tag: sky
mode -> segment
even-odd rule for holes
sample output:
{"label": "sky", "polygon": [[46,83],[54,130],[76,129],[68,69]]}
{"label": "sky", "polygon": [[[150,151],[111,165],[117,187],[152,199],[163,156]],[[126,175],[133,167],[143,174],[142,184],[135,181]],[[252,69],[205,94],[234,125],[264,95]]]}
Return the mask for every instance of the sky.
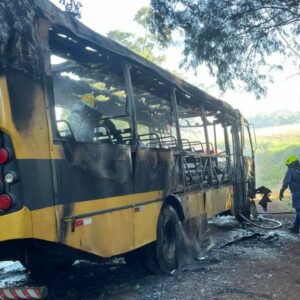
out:
{"label": "sky", "polygon": [[[215,84],[214,79],[210,77],[206,69],[200,67],[197,71],[197,75],[194,75],[194,70],[186,71],[182,68],[181,73],[184,73],[190,83],[206,87],[210,87],[206,91],[213,96],[228,102],[235,108],[239,109],[247,118],[258,113],[267,113],[281,110],[300,111],[300,76],[294,76],[295,70],[293,65],[285,63],[284,67],[284,71],[274,74],[274,83],[268,85],[268,95],[258,101],[252,94],[237,90],[233,91],[227,91],[224,95],[220,92]],[[111,30],[117,30],[126,31],[142,35],[144,32],[144,28],[137,24],[133,19],[138,9],[144,6],[149,6],[149,0],[81,0],[83,6],[81,10],[82,15],[81,22],[100,34],[104,35]],[[164,67],[170,70],[178,69],[180,63],[183,58],[181,54],[181,49],[177,48],[172,48],[167,51],[167,61]],[[51,0],[57,5],[60,0]]]}

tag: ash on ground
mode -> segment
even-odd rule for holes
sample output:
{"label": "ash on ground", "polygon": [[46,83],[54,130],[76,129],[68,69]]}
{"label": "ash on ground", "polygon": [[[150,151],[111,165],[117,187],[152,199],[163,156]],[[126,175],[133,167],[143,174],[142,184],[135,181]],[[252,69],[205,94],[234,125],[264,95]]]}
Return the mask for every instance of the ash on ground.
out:
{"label": "ash on ground", "polygon": [[[232,216],[216,217],[208,222],[208,242],[199,248],[186,255],[182,253],[183,259],[180,263],[180,269],[171,276],[163,275],[149,275],[129,268],[122,258],[115,259],[99,264],[83,261],[77,261],[68,273],[58,274],[56,278],[49,278],[46,284],[49,291],[48,299],[139,299],[285,299],[299,299],[300,291],[300,236],[290,234],[287,228],[293,222],[294,214],[282,214],[272,216],[283,223],[283,227],[275,230],[268,230],[247,226],[243,228]],[[32,286],[37,284],[19,263],[11,262],[5,262],[0,265],[0,287]]]}

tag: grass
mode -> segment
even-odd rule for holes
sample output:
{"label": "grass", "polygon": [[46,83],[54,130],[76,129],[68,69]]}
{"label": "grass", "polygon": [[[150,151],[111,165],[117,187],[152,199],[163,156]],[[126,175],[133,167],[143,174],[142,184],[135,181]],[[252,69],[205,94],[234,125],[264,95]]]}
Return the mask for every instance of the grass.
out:
{"label": "grass", "polygon": [[275,192],[279,190],[286,171],[285,160],[289,155],[296,154],[299,158],[300,150],[300,126],[286,126],[272,127],[269,131],[265,129],[257,132],[256,166],[257,186],[265,185]]}

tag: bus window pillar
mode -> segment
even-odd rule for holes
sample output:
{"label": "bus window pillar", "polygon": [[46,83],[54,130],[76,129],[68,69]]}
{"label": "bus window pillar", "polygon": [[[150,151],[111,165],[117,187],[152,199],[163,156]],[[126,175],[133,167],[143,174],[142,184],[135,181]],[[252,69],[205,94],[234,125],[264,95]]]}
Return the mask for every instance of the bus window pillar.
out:
{"label": "bus window pillar", "polygon": [[127,95],[128,111],[130,118],[131,127],[132,133],[132,146],[137,147],[139,142],[137,130],[137,124],[136,119],[137,121],[136,114],[136,110],[133,93],[131,77],[130,69],[130,65],[126,64],[123,64],[124,75],[126,87]]}
{"label": "bus window pillar", "polygon": [[228,131],[227,129],[225,120],[223,118],[222,124],[224,132],[225,147],[226,157],[226,173],[227,175],[231,174],[231,157],[229,141]]}
{"label": "bus window pillar", "polygon": [[203,106],[201,106],[201,116],[203,124],[205,137],[206,151],[206,152],[210,150],[209,141],[209,137],[208,133],[207,124],[208,123],[206,118],[205,111]]}
{"label": "bus window pillar", "polygon": [[[214,120],[213,124],[214,140],[214,154],[218,155],[216,154],[218,154],[217,145],[217,139],[216,124]],[[216,159],[216,167],[218,167],[218,162],[219,164],[217,157]]]}
{"label": "bus window pillar", "polygon": [[176,129],[176,135],[178,143],[178,145],[181,152],[183,150],[182,143],[181,135],[180,130],[179,120],[177,104],[176,93],[176,89],[174,88],[173,87],[171,95],[172,105],[172,110],[175,123]]}
{"label": "bus window pillar", "polygon": [[172,116],[174,120],[175,124],[176,132],[176,136],[178,144],[179,152],[179,162],[180,174],[182,184],[182,188],[184,191],[185,187],[185,179],[184,181],[185,175],[185,171],[183,159],[184,159],[182,142],[180,128],[178,110],[177,104],[176,89],[174,88],[172,88],[171,95],[171,100],[172,106],[171,104],[172,112]]}
{"label": "bus window pillar", "polygon": [[241,212],[244,211],[246,195],[246,190],[244,176],[243,158],[242,153],[241,145],[242,145],[240,133],[241,129],[241,125],[240,120],[239,122],[235,122],[232,126],[233,139],[234,143],[234,179],[233,183],[234,201],[234,205],[235,215],[237,215]]}
{"label": "bus window pillar", "polygon": [[207,127],[208,123],[206,117],[205,110],[203,105],[202,104],[200,108],[201,110],[201,116],[203,124],[204,132],[205,136],[206,152],[208,154],[208,158],[207,158],[209,163],[208,172],[208,181],[209,185],[212,185],[212,169],[210,152],[209,139],[208,131]]}

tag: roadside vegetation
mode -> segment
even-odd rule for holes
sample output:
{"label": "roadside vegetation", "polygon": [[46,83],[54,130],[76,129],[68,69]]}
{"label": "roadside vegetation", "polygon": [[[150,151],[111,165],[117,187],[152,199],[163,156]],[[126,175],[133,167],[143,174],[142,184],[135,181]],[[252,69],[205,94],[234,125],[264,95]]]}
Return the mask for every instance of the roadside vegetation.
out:
{"label": "roadside vegetation", "polygon": [[285,110],[283,111],[278,111],[270,113],[260,113],[256,115],[249,118],[250,123],[254,124],[256,128],[262,128],[274,126],[278,126],[292,124],[298,123],[300,119],[300,111],[291,111]]}
{"label": "roadside vegetation", "polygon": [[257,139],[256,162],[257,186],[265,185],[271,189],[276,194],[279,190],[286,170],[285,161],[288,156],[292,154],[300,155],[300,124],[294,124],[292,125],[264,128],[257,130]]}

